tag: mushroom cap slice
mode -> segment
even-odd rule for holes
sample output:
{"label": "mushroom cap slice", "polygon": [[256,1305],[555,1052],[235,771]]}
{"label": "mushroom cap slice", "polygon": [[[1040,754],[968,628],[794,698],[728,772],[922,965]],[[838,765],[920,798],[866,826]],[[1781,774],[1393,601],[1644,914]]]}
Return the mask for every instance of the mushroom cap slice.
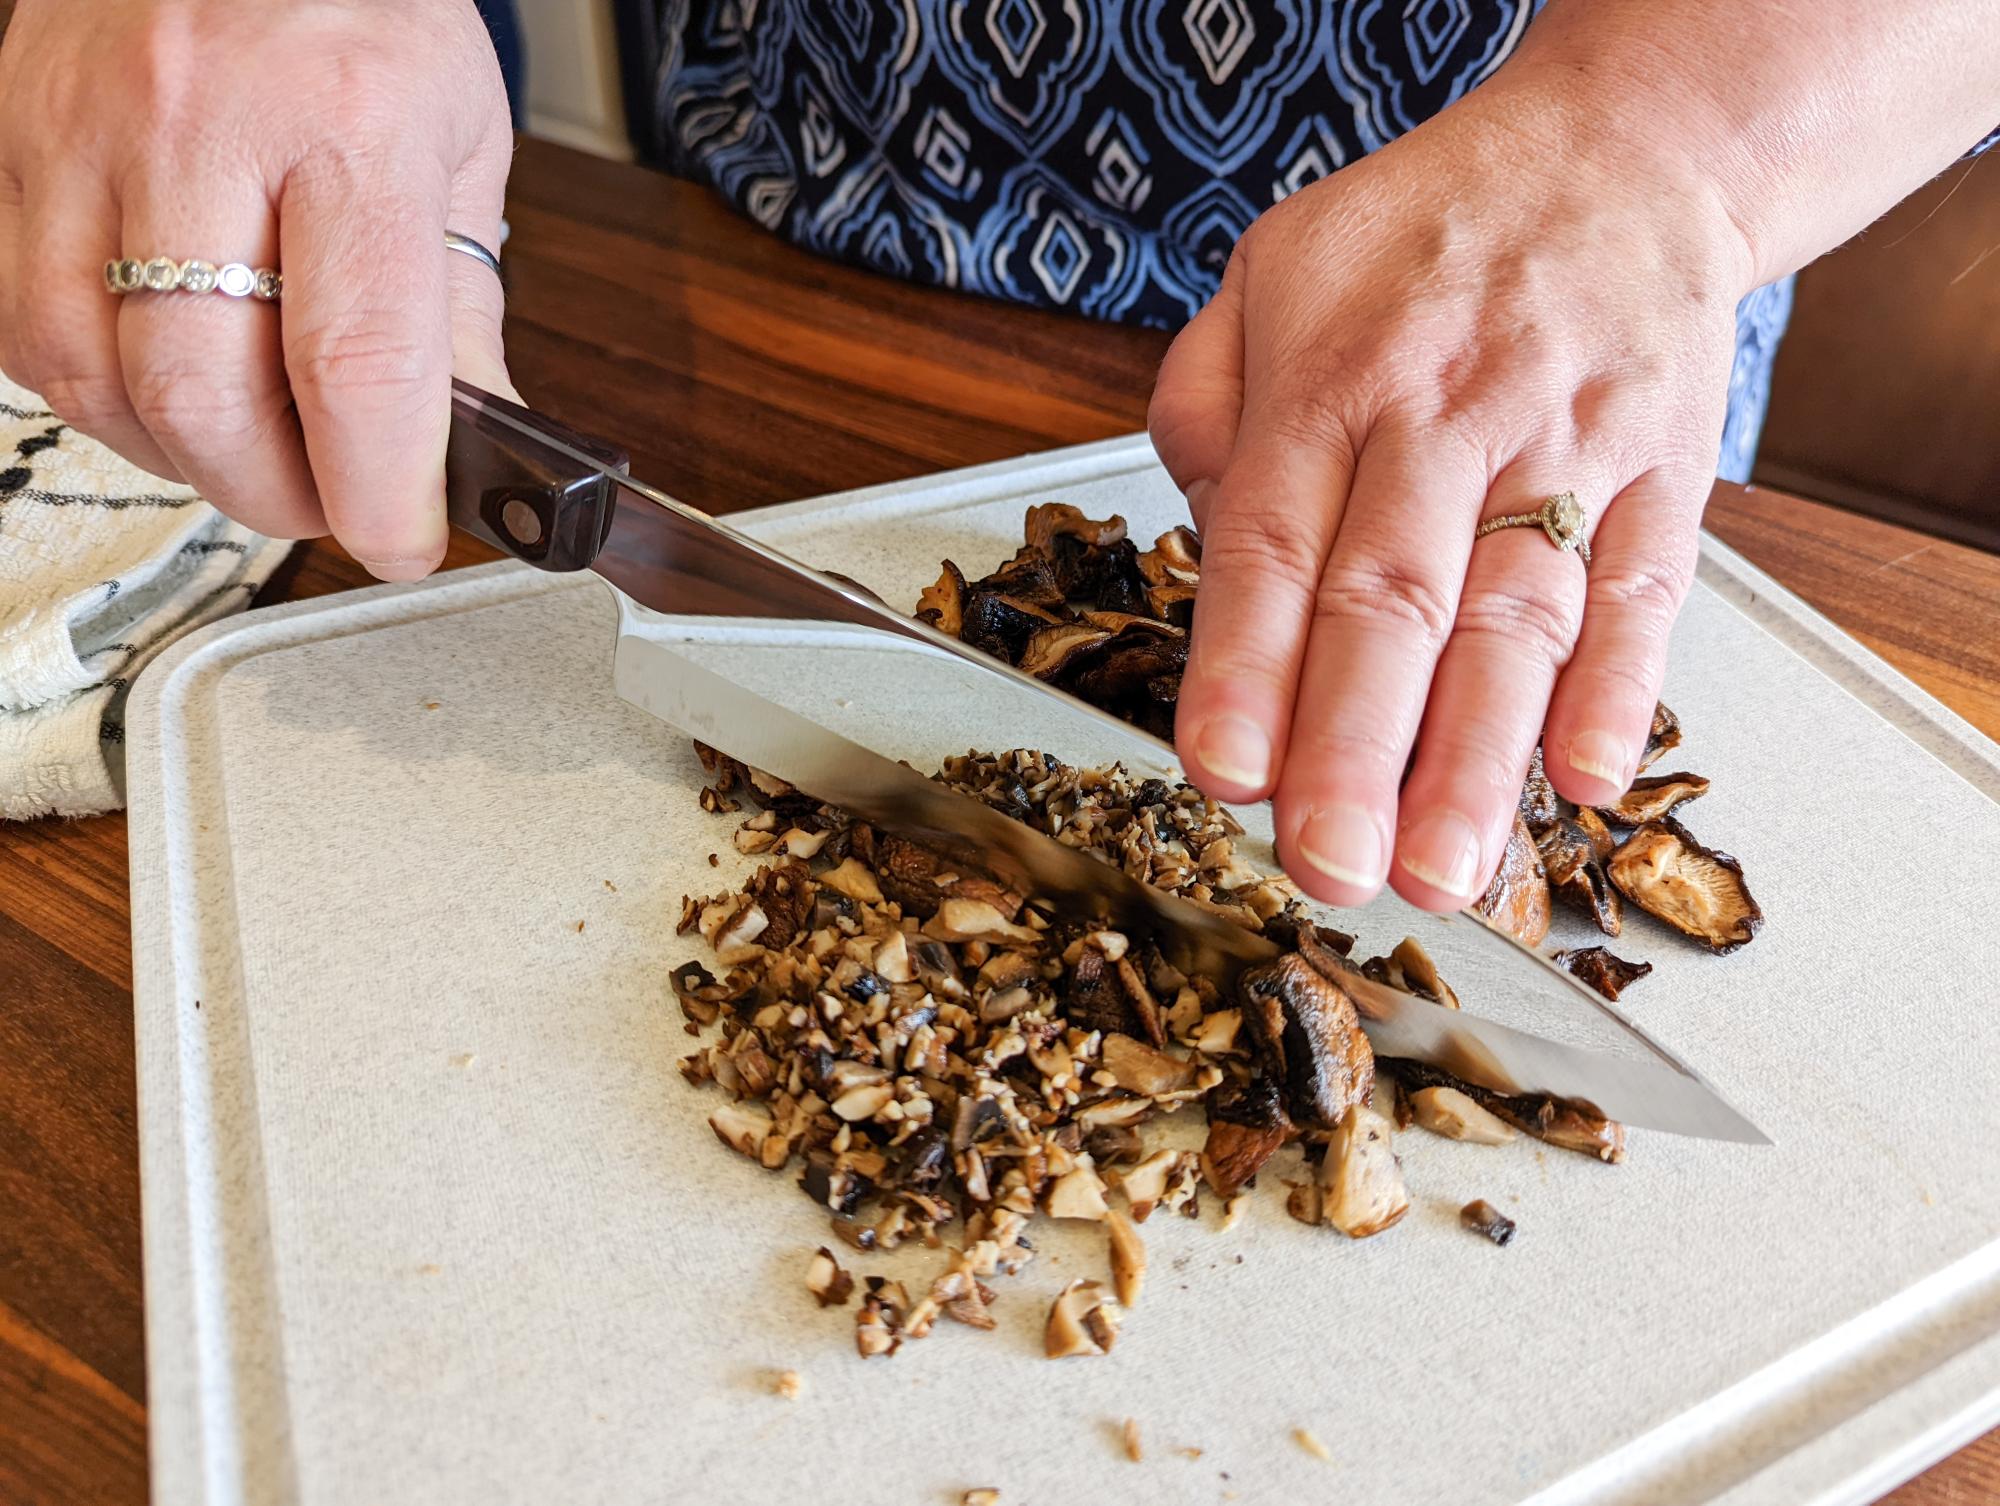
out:
{"label": "mushroom cap slice", "polygon": [[1194,585],[1198,582],[1201,546],[1198,535],[1183,524],[1159,535],[1152,549],[1138,555],[1138,569],[1149,586],[1161,586],[1171,583]]}
{"label": "mushroom cap slice", "polygon": [[1046,553],[1030,548],[1022,548],[1007,564],[973,584],[972,591],[997,593],[1033,606],[1060,610],[1064,604],[1066,592],[1053,561]]}
{"label": "mushroom cap slice", "polygon": [[1753,940],[1763,922],[1763,914],[1747,887],[1740,862],[1731,855],[1701,846],[1672,816],[1640,826],[1615,852],[1608,866],[1611,879],[1632,902],[1721,955]]}
{"label": "mushroom cap slice", "polygon": [[1702,796],[1709,790],[1711,781],[1703,776],[1682,772],[1636,779],[1615,805],[1595,807],[1597,814],[1607,821],[1623,827],[1633,827],[1664,818],[1679,806]]}
{"label": "mushroom cap slice", "polygon": [[955,563],[948,559],[942,562],[942,572],[938,581],[919,594],[916,617],[954,637],[959,636],[963,628],[967,586],[965,578]]}
{"label": "mushroom cap slice", "polygon": [[1559,951],[1550,959],[1609,1000],[1618,1001],[1624,989],[1653,970],[1651,962],[1633,963],[1620,958],[1601,946]]}
{"label": "mushroom cap slice", "polygon": [[1528,946],[1538,945],[1547,933],[1551,913],[1549,884],[1532,835],[1525,821],[1517,814],[1500,864],[1485,894],[1477,902],[1477,908]]}
{"label": "mushroom cap slice", "polygon": [[1053,681],[1077,666],[1085,654],[1112,640],[1112,632],[1086,622],[1079,621],[1061,623],[1036,630],[1023,644],[1016,666],[1024,672],[1046,681]]}
{"label": "mushroom cap slice", "polygon": [[1254,1026],[1268,1033],[1272,1003],[1282,1012],[1282,1050],[1274,1064],[1284,1075],[1293,1114],[1331,1129],[1354,1103],[1365,1101],[1372,1086],[1374,1059],[1354,1003],[1337,981],[1294,953],[1245,972],[1239,986]]}
{"label": "mushroom cap slice", "polygon": [[1177,630],[1169,637],[1128,630],[1109,643],[1098,658],[1075,677],[1076,693],[1095,703],[1120,703],[1135,700],[1176,701],[1188,654],[1188,640]]}

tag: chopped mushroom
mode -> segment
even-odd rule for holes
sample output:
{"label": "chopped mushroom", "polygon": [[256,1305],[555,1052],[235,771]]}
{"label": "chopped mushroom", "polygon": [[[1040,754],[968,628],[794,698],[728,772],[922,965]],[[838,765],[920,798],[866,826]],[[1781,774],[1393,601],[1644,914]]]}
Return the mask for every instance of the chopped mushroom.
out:
{"label": "chopped mushroom", "polygon": [[966,1490],[961,1497],[961,1506],[1000,1506],[1001,1495],[998,1489],[989,1487],[978,1487]]}
{"label": "chopped mushroom", "polygon": [[829,1250],[823,1246],[818,1249],[809,1265],[806,1280],[807,1288],[821,1307],[845,1305],[854,1288],[853,1275],[843,1269]]}
{"label": "chopped mushroom", "polygon": [[1517,815],[1500,863],[1485,894],[1477,901],[1477,908],[1528,946],[1538,945],[1546,935],[1550,921],[1550,889],[1534,840],[1525,822]]}
{"label": "chopped mushroom", "polygon": [[1097,1281],[1078,1279],[1070,1282],[1052,1304],[1045,1327],[1045,1354],[1050,1358],[1103,1355],[1109,1353],[1115,1343],[1118,1321],[1112,1308],[1103,1301],[1103,1289]]}
{"label": "chopped mushroom", "polygon": [[1701,846],[1672,816],[1640,827],[1615,851],[1608,867],[1612,881],[1632,902],[1718,953],[1726,953],[1752,940],[1763,923],[1763,914],[1745,883],[1741,863],[1731,855]]}
{"label": "chopped mushroom", "polygon": [[1293,1135],[1293,1127],[1283,1107],[1275,1080],[1260,1076],[1245,1084],[1220,1087],[1207,1101],[1209,1130],[1201,1156],[1204,1177],[1222,1198],[1232,1197],[1255,1176],[1260,1167]]}
{"label": "chopped mushroom", "polygon": [[1415,1122],[1427,1130],[1450,1139],[1488,1145],[1504,1144],[1518,1138],[1515,1130],[1460,1090],[1442,1085],[1422,1088],[1409,1096]]}
{"label": "chopped mushroom", "polygon": [[1121,1306],[1128,1309],[1136,1306],[1143,1284],[1147,1268],[1147,1257],[1143,1241],[1131,1222],[1114,1210],[1108,1210],[1104,1216],[1109,1238],[1109,1252],[1115,1293]]}
{"label": "chopped mushroom", "polygon": [[1503,1121],[1528,1134],[1560,1148],[1575,1150],[1614,1165],[1624,1159],[1625,1128],[1588,1103],[1535,1093],[1507,1095],[1455,1078],[1438,1068],[1406,1058],[1390,1058],[1378,1064],[1398,1077],[1405,1096],[1411,1098],[1425,1087],[1440,1086],[1454,1088]]}
{"label": "chopped mushroom", "polygon": [[1009,922],[997,907],[983,900],[948,898],[940,903],[936,913],[924,925],[923,934],[936,939],[954,942],[978,941],[1029,948],[1039,947],[1042,936],[1033,929]]}
{"label": "chopped mushroom", "polygon": [[1514,1236],[1516,1224],[1484,1199],[1467,1203],[1460,1211],[1460,1222],[1466,1228],[1480,1234],[1496,1245],[1504,1247]]}
{"label": "chopped mushroom", "polygon": [[1135,1418],[1128,1417],[1124,1420],[1121,1430],[1121,1439],[1125,1455],[1132,1463],[1140,1463],[1143,1459],[1142,1445],[1139,1424]]}
{"label": "chopped mushroom", "polygon": [[1527,775],[1519,799],[1518,812],[1533,834],[1538,835],[1542,827],[1559,819],[1563,815],[1564,805],[1547,778],[1542,749],[1538,745],[1532,752]]}
{"label": "chopped mushroom", "polygon": [[967,588],[965,577],[952,561],[945,560],[939,580],[920,594],[915,616],[954,638],[960,636],[964,623],[964,611]]}
{"label": "chopped mushroom", "polygon": [[760,1105],[739,1101],[723,1105],[709,1116],[709,1125],[722,1142],[744,1155],[755,1159],[760,1156],[766,1136],[770,1133],[773,1122],[770,1112]]}
{"label": "chopped mushroom", "polygon": [[1329,1142],[1319,1173],[1324,1220],[1352,1238],[1368,1238],[1393,1226],[1408,1212],[1409,1199],[1393,1147],[1393,1129],[1389,1121],[1358,1102],[1348,1110]]}
{"label": "chopped mushroom", "polygon": [[1246,972],[1238,985],[1248,1017],[1269,1035],[1274,1010],[1282,1020],[1282,1047],[1267,1039],[1264,1050],[1273,1069],[1285,1075],[1291,1114],[1329,1128],[1339,1121],[1351,1105],[1366,1100],[1373,1079],[1373,1055],[1353,1002],[1335,981],[1295,953]]}
{"label": "chopped mushroom", "polygon": [[1303,1449],[1322,1461],[1330,1461],[1332,1457],[1331,1451],[1311,1430],[1302,1427],[1293,1429],[1293,1439]]}
{"label": "chopped mushroom", "polygon": [[1620,826],[1633,827],[1663,818],[1681,805],[1705,795],[1711,782],[1705,777],[1688,773],[1637,778],[1614,805],[1595,807],[1596,813],[1605,820]]}
{"label": "chopped mushroom", "polygon": [[1196,1074],[1194,1064],[1153,1049],[1121,1033],[1105,1035],[1101,1048],[1102,1067],[1114,1078],[1118,1087],[1132,1093],[1150,1097],[1184,1091],[1194,1084]]}
{"label": "chopped mushroom", "polygon": [[1620,958],[1601,946],[1555,952],[1551,960],[1558,966],[1563,968],[1610,1001],[1618,1002],[1624,989],[1653,970],[1650,962],[1633,963]]}
{"label": "chopped mushroom", "polygon": [[1107,1218],[1109,1211],[1104,1195],[1104,1186],[1087,1157],[1079,1157],[1074,1168],[1054,1181],[1046,1201],[1045,1210],[1051,1218],[1101,1221]]}

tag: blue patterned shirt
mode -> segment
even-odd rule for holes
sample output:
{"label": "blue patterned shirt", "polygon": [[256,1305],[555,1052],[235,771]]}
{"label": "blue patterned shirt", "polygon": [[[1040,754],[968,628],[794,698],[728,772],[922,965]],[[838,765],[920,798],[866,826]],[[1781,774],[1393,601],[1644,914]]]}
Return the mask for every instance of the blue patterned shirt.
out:
{"label": "blue patterned shirt", "polygon": [[[1518,45],[1541,0],[657,0],[663,49],[655,103],[663,155],[677,171],[714,185],[756,221],[808,248],[901,277],[1112,320],[1175,328],[1212,296],[1236,239],[1263,209],[1411,129],[1489,77]],[[1746,479],[1791,298],[1787,281],[1744,300],[1720,472]]]}

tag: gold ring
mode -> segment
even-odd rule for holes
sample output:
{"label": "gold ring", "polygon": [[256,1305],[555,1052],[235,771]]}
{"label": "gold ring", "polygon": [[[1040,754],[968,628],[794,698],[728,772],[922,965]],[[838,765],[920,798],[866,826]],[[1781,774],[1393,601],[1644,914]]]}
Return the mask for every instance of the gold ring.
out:
{"label": "gold ring", "polygon": [[1530,526],[1540,527],[1559,551],[1575,552],[1587,567],[1590,562],[1590,548],[1584,533],[1585,518],[1581,504],[1573,492],[1566,491],[1546,497],[1539,509],[1533,512],[1507,515],[1486,520],[1476,528],[1475,539],[1505,528]]}

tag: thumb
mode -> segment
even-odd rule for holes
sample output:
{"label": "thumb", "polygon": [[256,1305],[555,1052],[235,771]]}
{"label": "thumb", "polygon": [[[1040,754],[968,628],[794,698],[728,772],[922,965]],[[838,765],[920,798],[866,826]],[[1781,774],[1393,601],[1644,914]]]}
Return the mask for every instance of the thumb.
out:
{"label": "thumb", "polygon": [[1148,412],[1148,430],[1158,456],[1186,498],[1198,530],[1204,525],[1209,502],[1234,450],[1243,401],[1243,258],[1232,257],[1218,292],[1173,341],[1162,364]]}

